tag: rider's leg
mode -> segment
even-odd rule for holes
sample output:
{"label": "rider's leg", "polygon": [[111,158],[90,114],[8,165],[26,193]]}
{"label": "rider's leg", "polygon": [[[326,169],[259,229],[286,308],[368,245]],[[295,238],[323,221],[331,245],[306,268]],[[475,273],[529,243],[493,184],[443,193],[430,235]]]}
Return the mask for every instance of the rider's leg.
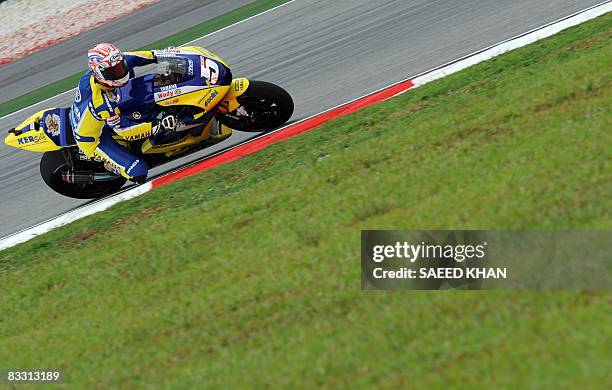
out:
{"label": "rider's leg", "polygon": [[112,137],[112,132],[108,131],[103,131],[101,136],[99,145],[94,152],[94,156],[102,159],[110,165],[115,173],[120,174],[128,179],[141,184],[146,180],[149,168],[147,163],[141,157],[136,155],[117,143]]}
{"label": "rider's leg", "polygon": [[127,140],[132,140],[150,136],[155,133],[157,129],[153,125],[151,122],[138,123],[138,124],[131,123],[124,121],[122,117],[121,127],[113,128],[113,131],[123,138]]}

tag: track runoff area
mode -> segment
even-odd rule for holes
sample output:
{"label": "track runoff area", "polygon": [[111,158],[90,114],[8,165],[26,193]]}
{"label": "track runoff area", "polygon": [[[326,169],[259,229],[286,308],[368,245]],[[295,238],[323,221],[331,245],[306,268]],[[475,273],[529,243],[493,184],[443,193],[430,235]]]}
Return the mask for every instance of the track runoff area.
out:
{"label": "track runoff area", "polygon": [[374,92],[281,128],[258,136],[227,148],[203,159],[156,177],[142,185],[129,188],[118,193],[98,200],[21,231],[0,239],[0,250],[11,247],[54,229],[98,212],[103,211],[116,204],[139,196],[154,189],[184,178],[189,177],[256,152],[270,145],[313,129],[331,120],[345,116],[363,108],[368,107],[423,85],[497,56],[514,49],[522,47],[555,34],[561,31],[612,11],[612,1],[606,1],[597,5],[470,54],[400,82],[388,86]]}

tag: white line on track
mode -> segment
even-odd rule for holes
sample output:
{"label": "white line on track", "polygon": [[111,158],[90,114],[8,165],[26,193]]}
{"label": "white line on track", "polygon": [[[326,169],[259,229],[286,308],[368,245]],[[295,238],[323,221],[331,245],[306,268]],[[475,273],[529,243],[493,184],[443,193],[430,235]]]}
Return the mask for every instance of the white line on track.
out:
{"label": "white line on track", "polygon": [[489,59],[510,51],[556,34],[561,31],[574,26],[603,15],[612,11],[612,0],[607,0],[590,7],[528,31],[479,50],[457,59],[448,62],[444,64],[415,76],[406,80],[412,80],[415,87],[422,85]]}
{"label": "white line on track", "polygon": [[132,187],[128,190],[99,201],[96,201],[89,204],[72,210],[68,212],[44,222],[40,223],[29,228],[0,239],[0,250],[4,249],[26,241],[57,228],[68,224],[74,221],[107,209],[116,204],[129,199],[134,198],[151,190],[153,184],[149,182],[140,186]]}
{"label": "white line on track", "polygon": [[[188,42],[181,44],[176,45],[179,46],[183,46],[188,45],[198,40],[203,39],[220,32],[248,21],[259,16],[269,13],[275,10],[297,1],[298,0],[291,0],[282,4],[261,12],[222,28],[214,31],[205,35]],[[28,106],[0,117],[0,121],[4,119],[40,104],[64,95],[70,93],[74,93],[76,87],[60,93],[54,96],[50,97],[38,102],[32,104]]]}

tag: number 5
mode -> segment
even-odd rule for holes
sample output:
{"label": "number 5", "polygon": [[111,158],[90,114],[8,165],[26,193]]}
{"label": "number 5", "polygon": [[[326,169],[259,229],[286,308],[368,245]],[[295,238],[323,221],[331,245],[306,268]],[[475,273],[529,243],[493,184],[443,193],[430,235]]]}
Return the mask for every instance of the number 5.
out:
{"label": "number 5", "polygon": [[206,58],[203,62],[201,60],[201,73],[202,77],[208,79],[211,84],[217,84],[219,76],[219,68],[217,63],[210,59]]}

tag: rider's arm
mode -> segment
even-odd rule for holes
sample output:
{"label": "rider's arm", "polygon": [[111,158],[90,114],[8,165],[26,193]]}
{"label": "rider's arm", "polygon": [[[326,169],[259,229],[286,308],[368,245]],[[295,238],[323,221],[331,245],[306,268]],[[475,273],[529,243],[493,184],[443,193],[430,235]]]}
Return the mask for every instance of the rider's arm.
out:
{"label": "rider's arm", "polygon": [[152,51],[135,51],[133,52],[125,52],[124,55],[126,61],[129,68],[138,67],[158,62],[156,58]]}
{"label": "rider's arm", "polygon": [[119,114],[118,108],[101,92],[99,87],[93,82],[93,77],[88,80],[93,91],[89,101],[78,102],[80,114],[77,126],[73,130],[74,136],[78,146],[87,156],[92,157],[95,150],[98,146],[103,127],[108,119]]}

